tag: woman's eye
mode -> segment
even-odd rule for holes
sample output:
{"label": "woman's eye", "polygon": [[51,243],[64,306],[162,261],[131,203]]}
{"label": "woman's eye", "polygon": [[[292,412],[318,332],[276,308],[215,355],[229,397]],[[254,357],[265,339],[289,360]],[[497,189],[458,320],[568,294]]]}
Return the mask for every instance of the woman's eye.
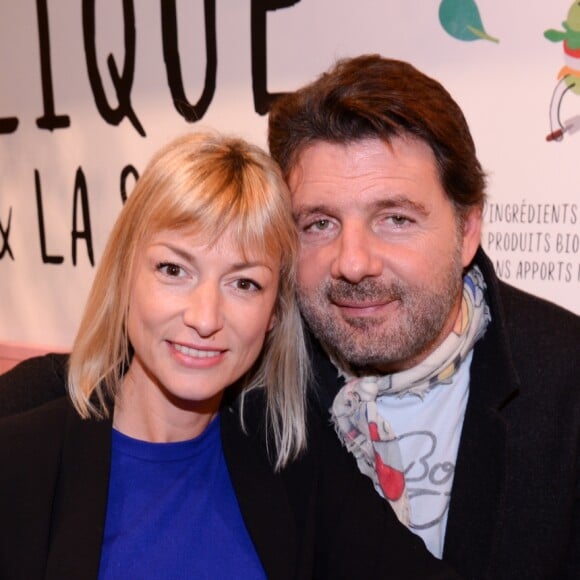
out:
{"label": "woman's eye", "polygon": [[236,289],[247,291],[258,290],[262,289],[260,285],[254,281],[250,279],[240,279],[236,281]]}
{"label": "woman's eye", "polygon": [[160,271],[170,277],[178,277],[182,274],[183,270],[179,265],[172,263],[159,263],[156,270]]}

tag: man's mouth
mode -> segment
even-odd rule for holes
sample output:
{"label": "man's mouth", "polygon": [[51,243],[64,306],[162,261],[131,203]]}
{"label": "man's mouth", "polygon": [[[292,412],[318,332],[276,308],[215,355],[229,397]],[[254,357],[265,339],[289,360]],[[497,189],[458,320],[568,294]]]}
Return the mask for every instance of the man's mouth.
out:
{"label": "man's mouth", "polygon": [[390,308],[396,300],[390,299],[384,299],[380,300],[371,300],[367,301],[349,300],[333,300],[331,301],[346,317],[366,317],[375,316],[385,311],[383,310]]}
{"label": "man's mouth", "polygon": [[364,309],[368,308],[379,307],[389,303],[391,300],[384,299],[380,300],[366,300],[340,299],[331,300],[332,303],[341,308],[349,308],[358,309],[356,308]]}

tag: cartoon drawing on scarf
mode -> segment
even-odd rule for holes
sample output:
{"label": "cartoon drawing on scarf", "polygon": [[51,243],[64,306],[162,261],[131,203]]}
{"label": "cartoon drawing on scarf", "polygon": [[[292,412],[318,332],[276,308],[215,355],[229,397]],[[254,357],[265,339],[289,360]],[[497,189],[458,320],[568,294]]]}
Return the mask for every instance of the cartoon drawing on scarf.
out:
{"label": "cartoon drawing on scarf", "polygon": [[395,501],[400,499],[405,489],[405,482],[402,461],[397,441],[390,433],[380,433],[379,424],[374,421],[369,421],[369,434],[373,447],[375,463],[375,467],[380,487],[384,495],[388,500]]}
{"label": "cartoon drawing on scarf", "polygon": [[496,38],[488,35],[484,29],[478,7],[473,0],[442,0],[439,9],[439,20],[444,30],[451,36],[459,40],[465,41],[486,40],[497,43],[500,41]]}
{"label": "cartoon drawing on scarf", "polygon": [[546,141],[561,141],[566,133],[570,135],[576,132],[580,127],[580,116],[575,116],[564,121],[561,120],[561,107],[564,96],[569,92],[580,95],[580,1],[575,1],[568,11],[567,20],[562,23],[563,30],[549,29],[544,32],[544,37],[552,42],[563,42],[565,64],[558,73],[558,82],[553,92],[550,104],[550,133],[546,136]]}

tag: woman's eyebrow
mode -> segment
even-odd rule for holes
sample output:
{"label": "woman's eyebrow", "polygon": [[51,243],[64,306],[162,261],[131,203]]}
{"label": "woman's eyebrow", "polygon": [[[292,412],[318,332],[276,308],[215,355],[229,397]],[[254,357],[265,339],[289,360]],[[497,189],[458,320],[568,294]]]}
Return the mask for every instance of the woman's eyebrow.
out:
{"label": "woman's eyebrow", "polygon": [[[184,260],[192,264],[196,262],[196,257],[195,252],[191,252],[177,245],[167,242],[158,242],[151,245],[165,248],[174,253]],[[237,261],[229,264],[229,268],[233,271],[241,270],[246,268],[261,267],[267,268],[269,270],[274,270],[266,257],[264,260],[253,259],[245,261]]]}

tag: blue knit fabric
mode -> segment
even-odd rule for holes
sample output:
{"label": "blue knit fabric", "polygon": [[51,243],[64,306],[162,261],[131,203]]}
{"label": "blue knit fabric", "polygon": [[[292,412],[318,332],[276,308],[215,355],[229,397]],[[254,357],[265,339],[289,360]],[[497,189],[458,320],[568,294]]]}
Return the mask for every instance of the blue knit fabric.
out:
{"label": "blue knit fabric", "polygon": [[113,430],[112,461],[105,531],[99,575],[99,580],[164,579],[263,579],[265,574],[241,515],[222,451],[219,422],[217,417],[199,437],[189,441],[174,443],[151,443],[130,438]]}

